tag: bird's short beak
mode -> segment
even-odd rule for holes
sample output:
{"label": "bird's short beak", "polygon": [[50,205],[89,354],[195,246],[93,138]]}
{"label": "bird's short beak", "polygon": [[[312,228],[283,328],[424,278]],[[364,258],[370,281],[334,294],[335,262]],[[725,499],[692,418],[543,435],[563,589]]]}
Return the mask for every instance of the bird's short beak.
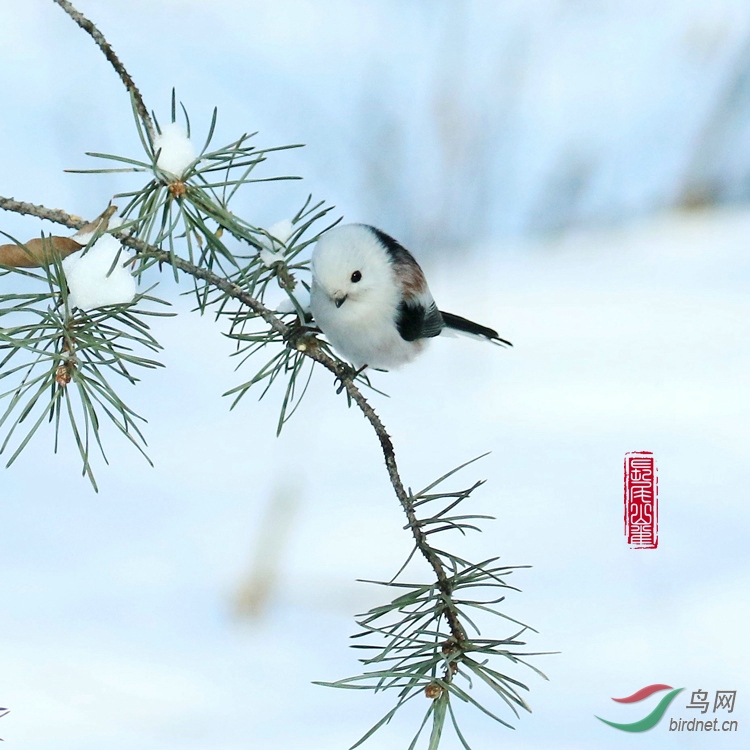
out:
{"label": "bird's short beak", "polygon": [[339,308],[343,305],[346,300],[348,295],[342,295],[344,296],[334,297],[333,299],[334,303],[337,308]]}

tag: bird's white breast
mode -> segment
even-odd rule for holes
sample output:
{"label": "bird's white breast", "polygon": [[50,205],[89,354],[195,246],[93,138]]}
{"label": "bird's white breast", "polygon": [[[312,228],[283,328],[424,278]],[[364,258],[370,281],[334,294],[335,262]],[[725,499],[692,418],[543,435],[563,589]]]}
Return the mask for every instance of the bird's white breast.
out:
{"label": "bird's white breast", "polygon": [[358,368],[365,365],[377,369],[390,370],[401,366],[414,359],[424,347],[424,341],[407,342],[400,335],[396,327],[396,313],[400,299],[396,285],[385,286],[380,294],[370,295],[366,301],[354,299],[348,300],[338,308],[324,290],[313,280],[311,295],[311,309],[314,319],[336,351]]}

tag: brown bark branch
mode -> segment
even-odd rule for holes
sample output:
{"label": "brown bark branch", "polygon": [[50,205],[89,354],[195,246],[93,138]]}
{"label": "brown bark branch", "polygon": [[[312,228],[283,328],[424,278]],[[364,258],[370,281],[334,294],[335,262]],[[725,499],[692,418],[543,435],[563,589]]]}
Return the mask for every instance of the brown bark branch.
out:
{"label": "brown bark branch", "polygon": [[57,4],[85,31],[91,36],[106,58],[118,75],[128,91],[133,97],[136,109],[148,133],[149,142],[153,145],[155,134],[154,125],[146,107],[139,89],[109,43],[93,22],[76,9],[69,0],[52,0]]}
{"label": "brown bark branch", "polygon": [[[391,439],[378,415],[362,393],[353,382],[351,369],[331,357],[315,345],[297,349],[333,373],[375,431],[380,444],[390,482],[407,517],[408,525],[417,547],[435,573],[440,591],[445,596],[446,604],[444,613],[453,637],[459,646],[467,640],[467,634],[459,618],[458,611],[452,603],[452,590],[449,577],[441,560],[429,543],[419,524],[411,499],[401,480]],[[161,263],[169,264],[186,274],[206,282],[245,305],[260,317],[289,343],[294,333],[293,329],[282,321],[268,308],[237,285],[205,268],[197,266],[189,261],[121,233],[113,232],[114,236],[143,256],[156,259]],[[20,202],[0,196],[0,209],[35,216],[78,229],[86,226],[86,222],[63,211],[47,209],[43,206]]]}

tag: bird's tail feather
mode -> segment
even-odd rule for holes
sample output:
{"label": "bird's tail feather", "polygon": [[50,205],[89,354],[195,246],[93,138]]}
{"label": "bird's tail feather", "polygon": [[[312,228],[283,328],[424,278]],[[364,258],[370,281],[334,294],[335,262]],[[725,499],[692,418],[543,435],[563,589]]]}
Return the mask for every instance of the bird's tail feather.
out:
{"label": "bird's tail feather", "polygon": [[442,316],[446,327],[459,332],[487,339],[499,345],[512,346],[511,342],[499,337],[498,333],[492,329],[473,322],[460,316],[441,311]]}

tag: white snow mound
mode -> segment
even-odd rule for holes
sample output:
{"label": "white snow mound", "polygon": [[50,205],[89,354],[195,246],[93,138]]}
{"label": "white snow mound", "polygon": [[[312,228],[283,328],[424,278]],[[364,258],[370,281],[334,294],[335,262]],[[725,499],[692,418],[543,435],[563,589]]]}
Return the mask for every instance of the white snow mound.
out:
{"label": "white snow mound", "polygon": [[294,231],[294,227],[292,221],[289,219],[284,219],[274,224],[267,230],[270,235],[284,245],[288,242]]}
{"label": "white snow mound", "polygon": [[[308,290],[299,284],[294,292],[294,296],[303,311],[308,313],[310,310],[310,294]],[[296,312],[296,309],[289,297],[285,297],[276,307],[276,312],[283,314]]]}
{"label": "white snow mound", "polygon": [[265,249],[261,249],[259,253],[261,260],[267,267],[271,267],[275,263],[283,259],[283,249],[287,242],[294,232],[294,225],[290,219],[285,219],[276,223],[266,230],[270,238],[263,236],[260,239],[261,243],[265,245]]}
{"label": "white snow mound", "polygon": [[162,132],[156,135],[154,142],[154,149],[158,153],[157,166],[163,171],[177,179],[181,178],[196,158],[196,153],[194,145],[188,137],[184,127],[176,123],[170,123],[162,128]]}
{"label": "white snow mound", "polygon": [[[79,251],[63,259],[63,267],[68,284],[70,306],[86,311],[106,305],[129,303],[134,299],[136,292],[136,282],[130,271],[122,265],[129,256],[122,249],[121,243],[111,235],[106,234],[101,237],[83,254]],[[111,273],[107,275],[119,251],[120,256]]]}

